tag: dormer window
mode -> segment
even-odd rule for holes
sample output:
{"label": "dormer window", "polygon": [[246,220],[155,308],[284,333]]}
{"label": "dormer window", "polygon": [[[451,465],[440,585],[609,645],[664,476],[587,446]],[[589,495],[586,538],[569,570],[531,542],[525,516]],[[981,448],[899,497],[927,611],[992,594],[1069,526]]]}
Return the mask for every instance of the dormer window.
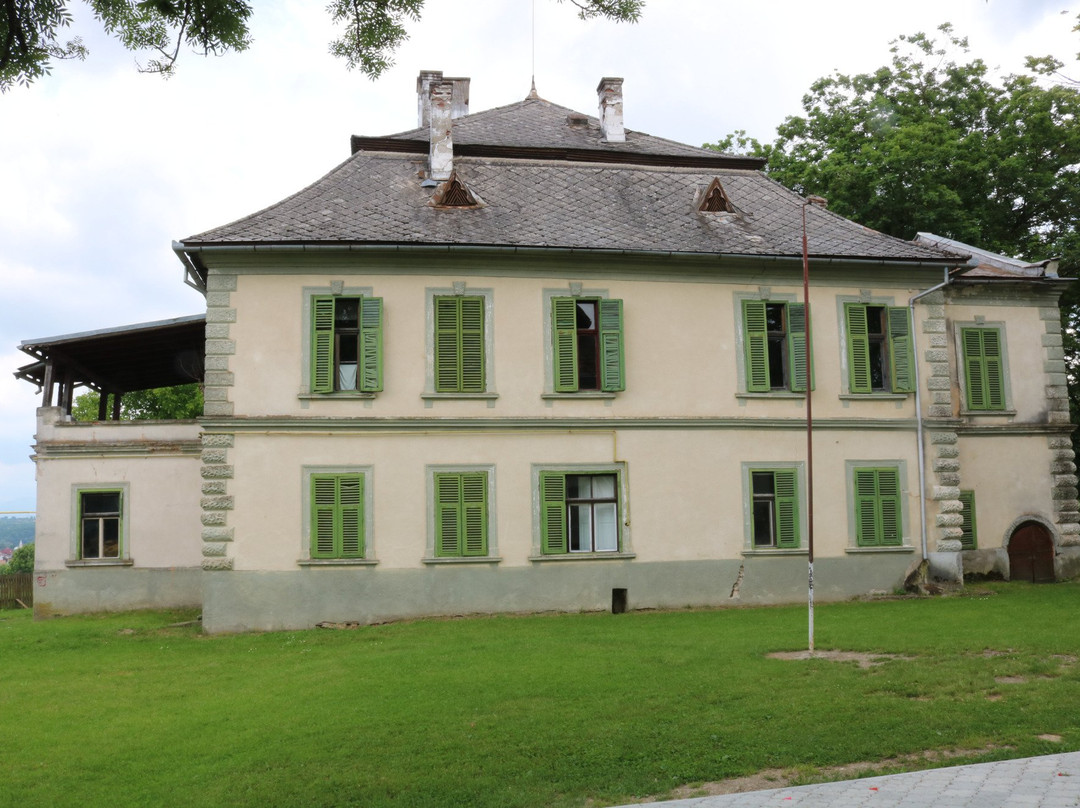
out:
{"label": "dormer window", "polygon": [[730,201],[718,178],[713,180],[704,194],[701,202],[699,206],[699,211],[704,212],[735,212],[735,208]]}
{"label": "dormer window", "polygon": [[438,207],[472,208],[481,206],[481,202],[458,177],[456,172],[437,188],[431,200],[431,204]]}

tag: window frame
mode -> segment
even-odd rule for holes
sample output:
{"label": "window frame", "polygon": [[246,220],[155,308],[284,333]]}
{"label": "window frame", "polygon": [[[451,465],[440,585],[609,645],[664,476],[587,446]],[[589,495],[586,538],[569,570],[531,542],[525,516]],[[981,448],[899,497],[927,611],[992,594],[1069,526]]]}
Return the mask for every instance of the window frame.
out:
{"label": "window frame", "polygon": [[[576,390],[558,389],[567,386],[559,383],[557,332],[555,321],[555,299],[566,299],[600,301],[614,300],[607,289],[582,289],[580,284],[572,283],[569,288],[549,289],[542,290],[542,312],[544,355],[544,390],[541,397],[548,400],[561,399],[596,399],[613,400],[618,392],[625,391],[625,360],[626,338],[623,317],[619,325],[620,339],[619,354],[621,382],[610,390],[603,389],[603,380],[599,379],[597,389]],[[602,351],[598,344],[598,375],[603,361]],[[624,308],[624,303],[620,300],[620,308]]]}
{"label": "window frame", "polygon": [[[846,481],[845,485],[848,501],[849,553],[862,552],[910,552],[914,550],[910,533],[911,524],[908,512],[909,485],[906,460],[894,459],[877,459],[873,460],[845,460]],[[897,521],[897,541],[884,543],[884,536],[874,538],[878,540],[873,544],[861,536],[861,529],[865,522],[862,511],[866,507],[865,496],[857,491],[858,475],[862,473],[887,471],[896,474],[897,489],[894,513]],[[875,521],[875,529],[880,522],[884,527],[885,505],[882,501],[879,515],[875,504],[875,511],[869,515]],[[881,489],[878,483],[875,489]]]}
{"label": "window frame", "polygon": [[[737,379],[738,389],[736,395],[740,398],[788,398],[803,399],[806,393],[805,385],[799,385],[793,377],[794,366],[790,355],[800,349],[795,340],[798,334],[802,335],[801,349],[809,362],[806,330],[792,331],[788,325],[791,321],[790,310],[793,306],[802,309],[805,324],[805,305],[796,293],[774,293],[771,288],[763,287],[756,292],[735,292],[734,298]],[[751,356],[753,349],[752,343],[756,334],[766,334],[765,330],[752,330],[746,309],[755,303],[766,307],[762,314],[767,316],[767,305],[783,305],[785,309],[785,352],[784,385],[773,387],[771,378],[767,379],[768,390],[760,380],[755,382]],[[768,339],[766,336],[763,348],[764,373],[768,376]],[[808,367],[804,372],[811,390],[814,389],[814,378]]]}
{"label": "window frame", "polygon": [[[425,288],[425,388],[421,395],[424,400],[451,399],[489,399],[489,406],[494,406],[494,399],[498,398],[495,385],[493,295],[493,290],[489,288],[473,288],[462,282],[455,282],[451,288]],[[482,300],[482,332],[481,337],[483,389],[472,392],[438,390],[436,351],[437,343],[436,327],[438,299],[453,298],[478,298]]]}
{"label": "window frame", "polygon": [[[69,556],[65,566],[129,566],[133,564],[130,552],[131,539],[130,532],[130,507],[131,503],[130,482],[113,483],[73,484],[71,488],[71,534]],[[101,494],[104,493],[117,493],[120,497],[120,505],[118,519],[118,556],[94,557],[85,557],[83,553],[83,505],[82,498],[84,494]]]}
{"label": "window frame", "polygon": [[[1005,323],[1000,321],[990,322],[977,320],[969,322],[954,322],[957,363],[957,379],[960,389],[961,415],[1015,415],[1011,391],[1007,341]],[[969,369],[970,360],[965,337],[966,332],[996,333],[998,342],[998,372],[1000,376],[1000,406],[973,406],[971,398],[972,392]]]}
{"label": "window frame", "polygon": [[[498,555],[498,539],[496,527],[495,478],[495,465],[433,465],[426,468],[427,536],[426,554],[423,560],[424,564],[467,563],[492,563],[501,561]],[[455,476],[459,478],[463,487],[465,478],[475,479],[476,475],[484,475],[483,488],[483,553],[465,553],[466,543],[462,542],[460,552],[448,555],[441,546],[440,507],[452,507],[447,503],[439,503],[438,498],[440,481]],[[461,509],[458,517],[459,536],[467,532],[460,529],[467,516],[469,506],[478,503],[458,501],[455,506]]]}
{"label": "window frame", "polygon": [[[533,503],[533,543],[530,561],[569,561],[578,560],[633,559],[635,555],[630,544],[630,533],[626,468],[624,463],[608,463],[604,464],[533,464],[531,476]],[[617,549],[609,551],[570,551],[569,546],[569,518],[567,505],[569,501],[565,494],[565,479],[569,476],[615,476],[616,537]],[[546,480],[562,476],[564,483],[564,494],[561,511],[555,515],[560,517],[560,523],[565,526],[565,550],[550,550],[545,520],[551,516],[550,511],[546,512],[547,501],[543,487]]]}
{"label": "window frame", "polygon": [[[892,297],[854,296],[840,295],[837,299],[843,391],[840,397],[854,399],[882,398],[887,399],[904,399],[915,392],[915,358],[914,343],[915,325],[908,306],[894,306]],[[871,373],[869,345],[871,340],[868,327],[865,334],[852,333],[852,310],[863,308],[863,320],[865,324],[865,308],[871,307],[884,309],[881,341],[883,346],[883,380],[889,387],[881,389],[871,387]],[[862,365],[865,358],[865,383],[857,377],[857,365]],[[864,357],[860,357],[859,340],[865,340]]]}
{"label": "window frame", "polygon": [[[808,528],[805,498],[806,485],[805,474],[805,463],[801,461],[783,461],[779,462],[742,462],[741,467],[743,494],[744,539],[743,555],[761,555],[806,554],[808,550],[804,538],[807,534]],[[754,533],[754,504],[756,499],[753,488],[753,476],[760,473],[772,473],[775,481],[776,474],[789,478],[794,487],[793,495],[785,498],[793,500],[794,514],[789,526],[794,532],[794,542],[781,543],[774,538],[773,545],[756,545]],[[773,519],[776,526],[775,498],[774,494]]]}
{"label": "window frame", "polygon": [[[373,493],[373,467],[369,465],[311,465],[301,467],[301,534],[298,563],[302,566],[351,566],[373,565],[377,563],[374,552]],[[360,513],[359,524],[363,549],[360,554],[335,556],[331,555],[319,555],[313,551],[316,539],[314,528],[315,518],[314,479],[331,477],[361,477],[362,492],[359,505]]]}
{"label": "window frame", "polygon": [[[335,398],[374,399],[384,388],[384,363],[385,303],[383,298],[374,296],[372,287],[346,286],[343,281],[333,281],[330,286],[303,287],[301,296],[302,304],[301,320],[302,326],[300,399],[310,400]],[[379,301],[379,320],[377,346],[377,388],[369,391],[357,390],[317,390],[315,382],[316,370],[315,302],[316,298],[355,298]],[[333,369],[331,378],[336,388],[337,370]],[[358,363],[357,379],[361,378],[360,368]]]}
{"label": "window frame", "polygon": [[[625,390],[625,345],[623,300],[615,298],[583,295],[551,295],[549,304],[553,391],[560,394],[589,393],[613,393]],[[580,360],[582,329],[578,328],[576,322],[577,305],[582,302],[594,303],[596,327],[591,331],[595,334],[596,386],[592,388],[581,388]],[[575,317],[574,328],[567,327],[563,318],[571,315]]]}

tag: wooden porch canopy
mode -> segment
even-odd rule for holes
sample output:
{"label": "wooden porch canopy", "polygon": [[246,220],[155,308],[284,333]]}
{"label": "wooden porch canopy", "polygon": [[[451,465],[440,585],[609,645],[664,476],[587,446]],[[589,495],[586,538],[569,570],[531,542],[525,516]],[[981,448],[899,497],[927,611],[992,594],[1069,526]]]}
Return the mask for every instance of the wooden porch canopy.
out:
{"label": "wooden porch canopy", "polygon": [[[18,348],[37,360],[18,369],[14,375],[38,386],[43,393],[42,406],[53,406],[54,402],[70,415],[76,387],[83,386],[101,393],[98,419],[119,419],[120,395],[128,392],[200,382],[203,378],[205,349],[205,315],[196,315],[94,331],[23,341]],[[107,403],[109,394],[113,396],[111,414]]]}

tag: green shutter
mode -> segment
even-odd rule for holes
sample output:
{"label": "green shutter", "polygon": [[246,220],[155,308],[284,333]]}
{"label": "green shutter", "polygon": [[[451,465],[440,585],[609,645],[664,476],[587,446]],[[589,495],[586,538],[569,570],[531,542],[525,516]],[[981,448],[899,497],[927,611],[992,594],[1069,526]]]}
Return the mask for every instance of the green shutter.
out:
{"label": "green shutter", "polygon": [[576,392],[578,388],[576,301],[572,298],[552,298],[553,371],[555,392]]}
{"label": "green shutter", "polygon": [[383,390],[382,350],[383,336],[383,319],[382,299],[365,297],[360,300],[358,389],[363,392],[376,392]]}
{"label": "green shutter", "polygon": [[790,366],[790,389],[795,392],[806,392],[808,384],[808,347],[806,321],[806,305],[801,303],[789,303],[786,307],[787,311],[788,331],[788,351]]}
{"label": "green shutter", "polygon": [[485,392],[484,320],[484,300],[479,297],[464,297],[459,299],[461,313],[460,318],[460,392]]}
{"label": "green shutter", "polygon": [[868,330],[865,304],[845,304],[845,318],[849,375],[850,393],[872,393],[871,385]]}
{"label": "green shutter", "polygon": [[961,332],[961,339],[964,361],[967,400],[968,408],[972,410],[999,410],[1005,408],[1004,379],[1000,333],[997,329],[987,328],[964,328]]}
{"label": "green shutter", "polygon": [[344,475],[317,474],[311,476],[311,558],[355,558],[364,556],[363,517],[363,476],[358,474]]}
{"label": "green shutter", "polygon": [[901,493],[898,471],[894,468],[856,469],[854,473],[857,542],[858,546],[898,546],[902,544]]}
{"label": "green shutter", "polygon": [[895,392],[915,392],[915,375],[913,343],[909,310],[905,307],[889,307],[887,311],[889,347],[889,354],[891,358],[891,389]]}
{"label": "green shutter", "polygon": [[797,478],[795,469],[787,469],[774,471],[774,484],[776,516],[776,541],[777,547],[788,548],[796,548],[800,547],[799,526],[799,516],[797,490]]}
{"label": "green shutter", "polygon": [[771,388],[768,366],[768,354],[766,302],[758,300],[743,300],[743,316],[746,382],[747,392],[769,392]]}
{"label": "green shutter", "polygon": [[961,527],[962,532],[961,541],[962,550],[977,550],[977,532],[975,502],[975,492],[970,490],[961,490],[959,498],[963,507],[961,512],[963,520]]}
{"label": "green shutter", "polygon": [[311,369],[311,391],[315,393],[328,393],[334,391],[334,360],[333,356],[334,338],[334,298],[330,296],[317,296],[312,298]]}
{"label": "green shutter", "polygon": [[601,373],[601,390],[611,392],[625,390],[625,378],[623,340],[623,316],[622,301],[615,299],[600,299],[598,305]]}
{"label": "green shutter", "polygon": [[364,556],[363,521],[362,515],[363,499],[363,477],[359,475],[349,475],[338,478],[340,525],[340,541],[339,556],[345,558],[355,558]]}
{"label": "green shutter", "polygon": [[434,476],[435,500],[436,557],[487,556],[487,472],[470,473],[441,473]]}
{"label": "green shutter", "polygon": [[460,298],[452,297],[436,297],[434,309],[435,347],[435,388],[437,392],[460,392],[460,361],[459,345],[460,323]]}
{"label": "green shutter", "polygon": [[542,554],[560,554],[568,552],[566,500],[566,474],[559,472],[540,472]]}

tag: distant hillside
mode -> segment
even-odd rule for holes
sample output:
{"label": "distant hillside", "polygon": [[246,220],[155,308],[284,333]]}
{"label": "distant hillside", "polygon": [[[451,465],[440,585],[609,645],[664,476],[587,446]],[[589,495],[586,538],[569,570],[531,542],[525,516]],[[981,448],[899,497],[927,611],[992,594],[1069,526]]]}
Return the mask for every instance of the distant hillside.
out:
{"label": "distant hillside", "polygon": [[9,547],[13,548],[18,546],[22,543],[34,542],[35,526],[35,517],[0,517],[0,548]]}

